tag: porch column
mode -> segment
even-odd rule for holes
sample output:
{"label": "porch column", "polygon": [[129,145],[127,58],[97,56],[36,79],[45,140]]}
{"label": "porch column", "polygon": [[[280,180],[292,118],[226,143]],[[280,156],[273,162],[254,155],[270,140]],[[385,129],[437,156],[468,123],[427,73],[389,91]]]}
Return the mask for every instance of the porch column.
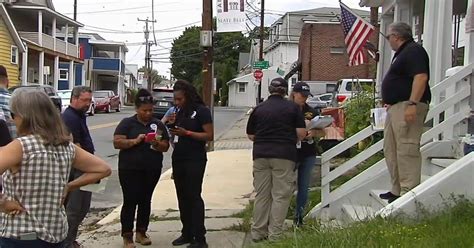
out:
{"label": "porch column", "polygon": [[69,63],[68,78],[69,84],[69,88],[67,89],[72,89],[74,86],[74,74],[75,76],[74,69],[74,61],[70,61]]}
{"label": "porch column", "polygon": [[53,83],[55,90],[58,90],[59,76],[59,56],[55,56],[54,63],[53,81]]}
{"label": "porch column", "polygon": [[44,83],[44,59],[45,55],[43,51],[39,53],[39,66],[38,75],[38,83],[41,85],[45,84]]}
{"label": "porch column", "polygon": [[[464,61],[464,65],[468,65],[472,63],[474,63],[474,31],[470,31],[472,32],[467,32],[465,37],[465,48]],[[468,129],[467,133],[472,134],[470,135],[474,134],[474,114],[472,114],[474,109],[474,76],[471,75],[470,79],[471,85],[471,90],[470,101],[469,101],[471,109],[471,114],[468,120]],[[468,2],[467,15],[470,16],[471,22],[472,24],[474,20],[474,15],[471,15],[472,12],[474,7],[473,2],[474,4],[474,0],[468,0]],[[474,27],[471,26],[471,30],[474,28]],[[461,30],[462,33],[465,30]]]}
{"label": "porch column", "polygon": [[[453,0],[439,0],[437,1],[425,1],[425,19],[424,24],[423,45],[427,51],[430,61],[430,85],[432,86],[438,83],[444,79],[446,70],[452,66],[451,60],[452,30]],[[437,102],[439,102],[439,99],[432,99]]]}
{"label": "porch column", "polygon": [[56,51],[56,37],[57,33],[56,35],[57,25],[57,21],[56,17],[53,17],[52,25],[52,29],[53,45],[53,50]]}
{"label": "porch column", "polygon": [[[381,37],[379,40],[380,59],[378,63],[377,71],[377,75],[376,78],[379,79],[379,84],[381,84],[381,80],[384,76],[388,70],[391,64],[391,59],[394,53],[385,37]],[[380,32],[387,34],[388,32],[388,28],[389,24],[393,23],[393,19],[394,19],[393,15],[389,14],[386,14],[382,16],[380,26]]]}
{"label": "porch column", "polygon": [[27,85],[28,83],[28,48],[25,43],[25,50],[22,54],[22,62],[21,79],[21,85]]}
{"label": "porch column", "polygon": [[411,18],[412,16],[412,12],[411,1],[409,0],[399,0],[395,5],[394,14],[394,18],[395,22],[403,22],[408,23],[411,27],[412,25],[411,21],[412,22]]}
{"label": "porch column", "polygon": [[43,22],[42,11],[38,11],[38,42],[41,47],[43,45],[42,40],[43,36],[42,38],[43,31],[42,33],[43,27]]}
{"label": "porch column", "polygon": [[80,57],[79,50],[79,29],[77,26],[74,30],[75,39],[75,43],[77,50],[76,55],[77,53],[77,57]]}
{"label": "porch column", "polygon": [[68,54],[68,40],[69,26],[70,25],[66,24],[65,29],[65,35],[64,40],[66,43],[65,53]]}

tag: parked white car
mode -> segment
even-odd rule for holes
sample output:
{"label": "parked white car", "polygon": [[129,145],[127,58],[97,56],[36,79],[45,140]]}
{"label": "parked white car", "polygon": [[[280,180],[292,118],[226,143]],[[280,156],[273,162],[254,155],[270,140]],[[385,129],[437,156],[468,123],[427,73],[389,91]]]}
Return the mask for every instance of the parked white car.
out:
{"label": "parked white car", "polygon": [[343,104],[348,100],[355,94],[356,94],[361,91],[366,87],[375,87],[376,83],[374,79],[359,79],[353,78],[355,79],[341,79],[337,82],[338,87],[331,105],[337,106]]}
{"label": "parked white car", "polygon": [[[64,111],[70,104],[71,95],[72,91],[70,90],[58,90],[58,92],[57,92],[62,101],[62,107],[61,112],[65,112]],[[95,113],[95,101],[94,97],[92,97],[92,101],[90,106],[87,112],[85,113],[89,115],[89,116],[93,116]]]}

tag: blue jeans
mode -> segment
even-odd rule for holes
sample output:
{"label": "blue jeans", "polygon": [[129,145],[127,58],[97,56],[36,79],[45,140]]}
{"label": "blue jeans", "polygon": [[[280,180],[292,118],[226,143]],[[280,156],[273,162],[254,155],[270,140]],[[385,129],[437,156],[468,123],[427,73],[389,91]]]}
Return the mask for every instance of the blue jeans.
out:
{"label": "blue jeans", "polygon": [[308,197],[308,191],[311,175],[316,162],[316,156],[310,156],[302,159],[297,163],[298,172],[297,177],[297,194],[296,205],[295,218],[298,219],[303,218],[304,212]]}
{"label": "blue jeans", "polygon": [[20,240],[8,238],[2,238],[4,237],[0,238],[0,248],[61,248],[62,246],[62,242],[58,243],[50,243],[39,239],[33,240]]}

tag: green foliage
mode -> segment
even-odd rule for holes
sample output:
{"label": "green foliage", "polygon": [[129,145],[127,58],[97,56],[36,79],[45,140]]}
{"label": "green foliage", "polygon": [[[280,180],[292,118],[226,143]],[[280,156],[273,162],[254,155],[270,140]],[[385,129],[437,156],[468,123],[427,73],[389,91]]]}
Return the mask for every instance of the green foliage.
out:
{"label": "green foliage", "polygon": [[356,94],[347,102],[344,108],[345,118],[345,133],[346,137],[350,137],[370,125],[370,109],[372,109],[374,105],[373,90],[368,87],[361,91]]}
{"label": "green foliage", "polygon": [[284,248],[291,247],[346,247],[350,248],[355,247],[405,247],[409,248],[416,247],[474,247],[474,235],[471,234],[474,229],[474,202],[468,200],[462,197],[449,199],[449,203],[439,207],[442,210],[435,212],[425,212],[416,218],[412,219],[400,218],[400,216],[385,219],[381,218],[376,218],[369,221],[363,221],[354,223],[345,228],[326,228],[317,223],[309,223],[301,229],[295,229],[290,232],[282,239],[278,241],[262,243],[251,247],[280,247]]}
{"label": "green foliage", "polygon": [[[152,84],[154,86],[153,88],[160,84],[162,81],[166,79],[166,77],[158,74],[158,71],[154,69],[152,69],[151,72],[147,73],[150,75]],[[144,66],[139,69],[140,72],[145,72],[146,70],[146,68]]]}
{"label": "green foliage", "polygon": [[[199,45],[201,27],[194,26],[185,29],[182,35],[173,41],[171,52],[171,59],[172,65],[171,72],[174,78],[186,80],[193,83],[200,93],[202,89],[202,58],[203,48]],[[238,68],[239,52],[250,52],[250,42],[249,38],[238,32],[233,33],[216,33],[214,39],[214,73],[217,80],[217,89],[221,89],[222,95],[218,100],[226,99],[228,95],[228,86],[225,84],[236,76]]]}

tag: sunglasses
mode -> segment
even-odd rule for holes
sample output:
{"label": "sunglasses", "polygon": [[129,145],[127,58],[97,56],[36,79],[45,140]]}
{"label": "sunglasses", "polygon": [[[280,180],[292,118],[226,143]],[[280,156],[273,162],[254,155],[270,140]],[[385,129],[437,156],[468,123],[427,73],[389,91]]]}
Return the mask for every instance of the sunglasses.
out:
{"label": "sunglasses", "polygon": [[143,102],[151,102],[153,101],[153,97],[151,96],[141,96],[143,97],[138,97],[139,100]]}

